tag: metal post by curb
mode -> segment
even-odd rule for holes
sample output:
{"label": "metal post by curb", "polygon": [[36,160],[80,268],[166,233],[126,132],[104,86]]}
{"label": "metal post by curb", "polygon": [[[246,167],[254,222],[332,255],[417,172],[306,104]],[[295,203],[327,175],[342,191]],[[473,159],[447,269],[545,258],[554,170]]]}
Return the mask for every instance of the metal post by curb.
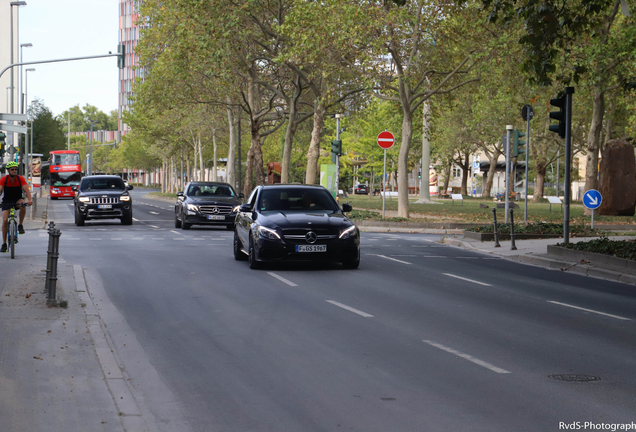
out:
{"label": "metal post by curb", "polygon": [[494,234],[494,236],[495,243],[494,247],[501,247],[499,240],[497,224],[496,211],[496,207],[493,207],[492,211],[493,211]]}
{"label": "metal post by curb", "polygon": [[53,251],[53,242],[51,234],[54,229],[55,224],[52,220],[49,224],[48,232],[49,234],[49,239],[47,251],[47,262],[45,282],[45,286],[44,290],[46,294],[49,289],[49,278],[51,271],[51,258]]}
{"label": "metal post by curb", "polygon": [[56,295],[57,273],[57,269],[59,254],[59,239],[61,235],[61,231],[58,229],[52,229],[50,233],[51,241],[52,245],[51,249],[52,251],[50,259],[51,267],[48,279],[48,294],[47,305],[52,306],[57,304]]}
{"label": "metal post by curb", "polygon": [[510,219],[511,239],[511,250],[517,250],[517,248],[515,242],[514,223],[513,215],[514,213],[514,209],[509,209],[510,215]]}

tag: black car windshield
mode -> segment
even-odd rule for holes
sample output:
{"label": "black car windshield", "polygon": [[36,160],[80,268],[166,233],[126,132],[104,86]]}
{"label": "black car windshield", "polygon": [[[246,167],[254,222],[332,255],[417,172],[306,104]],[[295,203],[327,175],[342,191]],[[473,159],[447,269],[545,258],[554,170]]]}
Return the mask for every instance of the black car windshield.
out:
{"label": "black car windshield", "polygon": [[261,195],[259,205],[257,206],[260,211],[299,211],[304,212],[308,211],[325,212],[331,214],[339,211],[339,208],[327,191],[319,188],[302,188],[278,189],[274,189],[264,190]]}
{"label": "black car windshield", "polygon": [[125,190],[125,186],[123,180],[120,178],[117,177],[113,178],[83,178],[80,188],[81,191],[104,191]]}
{"label": "black car windshield", "polygon": [[191,184],[188,189],[187,194],[189,196],[215,197],[235,197],[236,195],[234,191],[231,186],[227,185],[211,184]]}

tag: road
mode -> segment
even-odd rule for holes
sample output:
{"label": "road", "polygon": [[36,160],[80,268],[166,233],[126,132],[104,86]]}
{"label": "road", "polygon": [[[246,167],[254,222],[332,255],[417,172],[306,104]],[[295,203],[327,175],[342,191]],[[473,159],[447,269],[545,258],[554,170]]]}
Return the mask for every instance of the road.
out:
{"label": "road", "polygon": [[[636,401],[636,295],[630,286],[520,264],[440,244],[440,235],[377,233],[362,233],[362,261],[358,270],[345,270],[337,265],[277,265],[257,272],[234,260],[231,247],[232,233],[223,229],[195,227],[187,231],[174,228],[173,204],[149,199],[144,190],[134,190],[134,225],[123,226],[117,221],[87,222],[86,227],[74,227],[71,201],[50,201],[49,216],[62,231],[60,253],[64,262],[83,266],[91,292],[101,298],[102,318],[139,399],[168,430],[186,429],[196,431],[557,431],[574,422],[629,423],[636,420],[634,405]],[[588,382],[570,382],[572,377],[594,379]],[[36,247],[23,241],[20,248]]]}

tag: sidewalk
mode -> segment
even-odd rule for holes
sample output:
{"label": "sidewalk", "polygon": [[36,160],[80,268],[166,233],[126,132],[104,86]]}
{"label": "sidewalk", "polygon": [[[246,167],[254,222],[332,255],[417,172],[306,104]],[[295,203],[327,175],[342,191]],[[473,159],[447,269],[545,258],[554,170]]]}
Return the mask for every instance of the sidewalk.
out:
{"label": "sidewalk", "polygon": [[152,420],[141,416],[135,400],[110,347],[108,335],[101,322],[99,313],[87,291],[81,267],[66,263],[61,256],[58,268],[57,299],[69,302],[67,307],[47,307],[47,295],[44,291],[48,236],[44,230],[47,223],[48,197],[40,197],[34,220],[25,219],[26,234],[21,237],[41,238],[42,248],[36,255],[20,255],[19,243],[16,258],[12,260],[8,254],[0,254],[0,317],[0,408],[1,430],[9,432],[28,431],[93,432],[153,431],[157,430]]}

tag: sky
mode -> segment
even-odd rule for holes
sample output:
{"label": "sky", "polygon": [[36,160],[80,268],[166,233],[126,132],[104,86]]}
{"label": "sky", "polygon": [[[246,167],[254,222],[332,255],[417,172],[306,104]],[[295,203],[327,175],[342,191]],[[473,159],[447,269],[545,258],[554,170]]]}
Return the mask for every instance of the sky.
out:
{"label": "sky", "polygon": [[[30,43],[34,46],[22,48],[22,61],[26,62],[100,55],[117,52],[119,21],[119,0],[25,0],[28,4],[19,8],[19,44]],[[78,104],[82,107],[87,104],[93,105],[105,113],[118,109],[118,76],[117,57],[23,66],[37,70],[28,73],[27,88],[29,102],[37,97],[50,109],[55,116]],[[23,84],[25,74],[23,69]]]}

